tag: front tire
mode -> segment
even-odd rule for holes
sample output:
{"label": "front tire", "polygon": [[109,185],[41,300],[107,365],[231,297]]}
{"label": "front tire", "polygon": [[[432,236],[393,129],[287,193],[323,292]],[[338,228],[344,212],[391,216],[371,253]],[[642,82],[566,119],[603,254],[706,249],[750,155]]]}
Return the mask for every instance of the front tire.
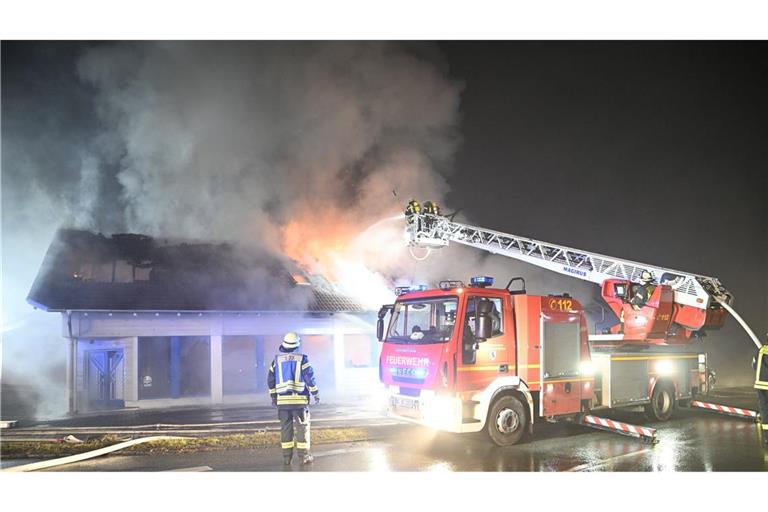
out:
{"label": "front tire", "polygon": [[662,382],[655,386],[652,394],[650,403],[645,406],[645,413],[647,418],[652,421],[666,421],[671,417],[674,410],[675,401],[674,388],[670,383]]}
{"label": "front tire", "polygon": [[527,418],[524,405],[519,399],[511,395],[506,395],[497,399],[493,404],[489,412],[487,424],[487,431],[489,436],[494,443],[500,446],[510,446],[516,444],[523,437],[527,424]]}

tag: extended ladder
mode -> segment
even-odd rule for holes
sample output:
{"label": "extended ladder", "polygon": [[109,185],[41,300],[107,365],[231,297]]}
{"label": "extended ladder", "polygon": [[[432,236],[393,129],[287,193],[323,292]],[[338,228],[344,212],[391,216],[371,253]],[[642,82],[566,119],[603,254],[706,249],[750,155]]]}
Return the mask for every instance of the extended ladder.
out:
{"label": "extended ladder", "polygon": [[607,279],[625,279],[637,283],[643,270],[650,272],[657,283],[669,285],[674,290],[674,302],[701,309],[709,308],[712,298],[718,302],[731,303],[731,295],[716,278],[645,264],[527,238],[459,223],[438,215],[419,213],[408,217],[406,228],[409,245],[426,248],[440,248],[454,242],[523,261],[565,275],[601,285]]}

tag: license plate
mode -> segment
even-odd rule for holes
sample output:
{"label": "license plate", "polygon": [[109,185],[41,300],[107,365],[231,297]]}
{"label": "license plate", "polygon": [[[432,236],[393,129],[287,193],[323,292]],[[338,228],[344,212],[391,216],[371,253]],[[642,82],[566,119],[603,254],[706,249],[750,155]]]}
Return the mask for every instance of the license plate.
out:
{"label": "license plate", "polygon": [[401,408],[418,410],[418,401],[412,398],[397,397],[393,397],[393,406]]}

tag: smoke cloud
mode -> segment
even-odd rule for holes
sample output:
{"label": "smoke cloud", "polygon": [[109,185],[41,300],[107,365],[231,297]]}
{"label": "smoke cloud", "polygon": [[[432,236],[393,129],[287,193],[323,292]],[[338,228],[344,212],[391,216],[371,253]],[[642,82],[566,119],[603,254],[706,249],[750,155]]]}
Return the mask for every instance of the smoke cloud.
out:
{"label": "smoke cloud", "polygon": [[[162,42],[150,43],[28,45],[21,53],[12,45],[3,44],[3,159],[4,369],[4,386],[29,391],[28,401],[36,402],[39,417],[64,410],[62,361],[66,352],[58,316],[31,310],[25,299],[57,227],[75,227],[108,233],[133,232],[163,238],[226,241],[289,256],[314,271],[333,278],[340,268],[358,269],[340,256],[366,227],[401,210],[409,197],[443,200],[459,139],[458,130],[461,83],[451,79],[433,46],[384,43]],[[406,266],[401,222],[384,230],[360,252],[343,254],[345,258],[376,255],[381,264],[383,250]],[[380,267],[389,276],[399,274],[392,261]],[[364,272],[369,285],[381,286],[384,280]],[[399,240],[396,249],[384,245],[395,231]],[[43,350],[29,351],[31,343]]]}
{"label": "smoke cloud", "polygon": [[120,153],[100,154],[96,157],[117,169],[126,230],[150,235],[250,242],[278,250],[319,234],[331,236],[352,225],[360,226],[402,206],[392,194],[441,196],[447,190],[446,179],[456,147],[460,84],[448,80],[440,68],[399,45],[376,43],[353,44],[345,43],[160,43],[102,46],[86,52],[77,65],[80,78],[94,88],[97,112],[111,140],[121,148]]}

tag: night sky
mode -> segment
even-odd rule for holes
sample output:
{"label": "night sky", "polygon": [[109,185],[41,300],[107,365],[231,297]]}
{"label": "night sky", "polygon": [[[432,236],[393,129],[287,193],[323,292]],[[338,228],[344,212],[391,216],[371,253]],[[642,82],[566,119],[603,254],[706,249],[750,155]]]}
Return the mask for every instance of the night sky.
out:
{"label": "night sky", "polygon": [[[768,151],[768,47],[765,43],[591,42],[535,42],[475,43],[453,42],[440,44],[452,73],[466,82],[461,105],[463,142],[456,163],[459,172],[451,178],[451,202],[464,208],[477,225],[632,260],[718,277],[734,296],[736,309],[763,341],[768,328]],[[723,366],[735,371],[749,359],[751,344],[731,317],[722,332],[709,337],[705,343]]]}
{"label": "night sky", "polygon": [[[447,200],[477,225],[632,260],[718,277],[735,296],[735,306],[761,338],[768,329],[768,270],[768,214],[766,203],[768,188],[768,99],[768,46],[764,43],[600,42],[446,42],[435,45],[411,44],[414,52],[430,60],[462,84],[459,108],[459,146],[452,164]],[[32,139],[49,158],[61,162],[60,171],[49,183],[67,182],[77,164],[68,147],[99,136],[101,128],[92,104],[91,90],[76,79],[76,61],[89,43],[2,43],[3,136]],[[753,346],[731,318],[723,332],[705,342],[723,368],[736,372],[748,364]],[[93,210],[102,217],[101,229],[121,230],[121,220],[112,206],[122,201],[116,180],[107,178],[101,189],[107,200]],[[25,175],[3,171],[3,226],[15,201],[24,201]],[[3,166],[9,170],[14,164],[4,150]]]}

